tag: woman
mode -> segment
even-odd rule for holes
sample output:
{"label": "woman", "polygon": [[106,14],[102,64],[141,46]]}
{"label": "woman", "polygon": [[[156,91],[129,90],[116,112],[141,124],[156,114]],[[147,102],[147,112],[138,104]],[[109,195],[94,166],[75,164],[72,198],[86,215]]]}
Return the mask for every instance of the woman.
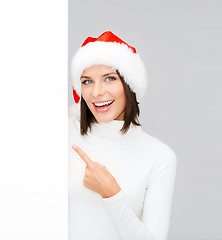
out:
{"label": "woman", "polygon": [[138,119],[139,113],[138,103],[145,93],[147,82],[145,67],[135,48],[129,45],[111,32],[107,31],[97,38],[87,38],[74,56],[72,62],[72,70],[73,92],[75,103],[70,110],[71,115],[69,121],[69,240],[154,240],[166,240],[168,234],[176,172],[177,159],[173,150],[164,143],[143,131]]}

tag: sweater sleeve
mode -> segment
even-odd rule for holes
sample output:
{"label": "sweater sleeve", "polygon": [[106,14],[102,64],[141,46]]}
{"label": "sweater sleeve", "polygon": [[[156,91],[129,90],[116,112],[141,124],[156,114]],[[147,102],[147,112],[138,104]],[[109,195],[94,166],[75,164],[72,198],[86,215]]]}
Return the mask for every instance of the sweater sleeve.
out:
{"label": "sweater sleeve", "polygon": [[176,173],[177,159],[175,154],[168,146],[164,146],[155,165],[152,170],[149,183],[146,189],[146,193],[143,205],[143,210],[141,219],[137,217],[130,204],[123,190],[123,189],[115,195],[109,198],[102,198],[117,228],[121,238],[121,240],[167,240],[167,237],[170,223],[171,209],[174,189]]}

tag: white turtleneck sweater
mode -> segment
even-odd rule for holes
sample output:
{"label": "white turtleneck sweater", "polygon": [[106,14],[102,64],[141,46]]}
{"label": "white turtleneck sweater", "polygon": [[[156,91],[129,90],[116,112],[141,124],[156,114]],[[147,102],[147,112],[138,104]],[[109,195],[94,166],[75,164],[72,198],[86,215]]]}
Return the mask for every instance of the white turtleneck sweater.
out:
{"label": "white turtleneck sweater", "polygon": [[[80,131],[80,122],[69,117],[69,222],[69,240],[166,240],[169,228],[173,195],[176,175],[177,158],[173,150],[167,145],[156,138],[144,132],[141,126],[136,126],[132,125],[127,133],[123,134],[119,131],[123,125],[124,121],[115,120],[103,123],[93,124],[91,132],[89,131],[87,136],[81,136]],[[102,198],[101,195],[89,189],[83,185],[86,164],[72,148],[73,143],[77,145],[93,160],[105,166],[114,177],[122,190],[110,198]]]}

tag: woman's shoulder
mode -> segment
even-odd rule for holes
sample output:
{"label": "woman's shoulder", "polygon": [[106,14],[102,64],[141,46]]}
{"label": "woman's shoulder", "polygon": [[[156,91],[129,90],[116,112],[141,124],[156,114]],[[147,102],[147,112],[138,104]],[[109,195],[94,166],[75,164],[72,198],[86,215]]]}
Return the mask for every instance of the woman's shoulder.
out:
{"label": "woman's shoulder", "polygon": [[160,159],[162,156],[166,159],[167,158],[172,161],[176,161],[177,157],[175,151],[164,141],[159,138],[152,135],[142,130],[140,136],[141,140],[145,143],[144,144],[148,146],[148,144],[153,146],[151,147],[154,149],[155,149],[156,154]]}

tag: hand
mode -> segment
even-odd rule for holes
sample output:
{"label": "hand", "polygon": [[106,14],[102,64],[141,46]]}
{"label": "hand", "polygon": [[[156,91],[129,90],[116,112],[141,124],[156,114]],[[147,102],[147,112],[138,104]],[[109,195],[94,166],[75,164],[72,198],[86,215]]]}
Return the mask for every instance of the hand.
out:
{"label": "hand", "polygon": [[79,147],[73,144],[72,148],[76,151],[86,164],[85,173],[85,175],[83,181],[83,185],[88,188],[100,194],[103,198],[107,198],[111,197],[119,192],[121,189],[115,179],[107,169],[106,167],[97,162],[92,161],[84,151]]}

